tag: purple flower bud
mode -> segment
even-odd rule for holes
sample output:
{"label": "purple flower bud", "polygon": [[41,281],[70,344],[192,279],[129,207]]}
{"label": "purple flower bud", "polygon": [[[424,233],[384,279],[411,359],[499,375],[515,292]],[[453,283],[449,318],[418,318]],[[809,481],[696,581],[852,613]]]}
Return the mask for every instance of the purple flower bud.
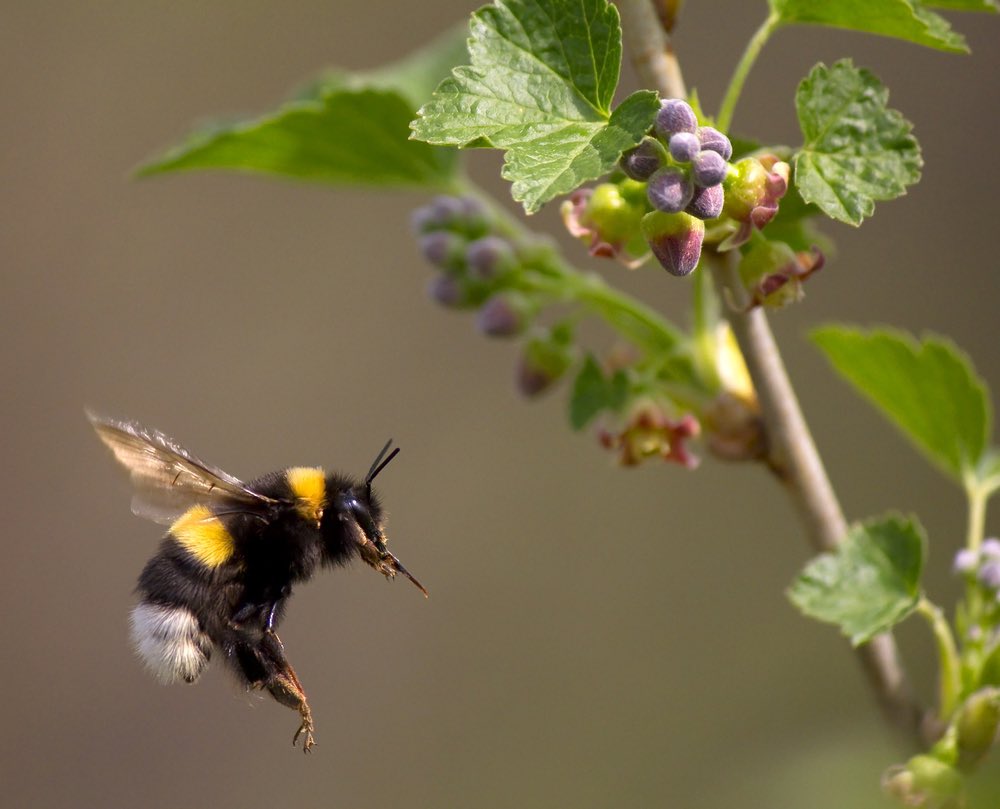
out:
{"label": "purple flower bud", "polygon": [[487,336],[500,337],[510,337],[519,334],[524,328],[527,318],[527,307],[524,301],[511,295],[499,294],[492,297],[481,307],[477,316],[477,328]]}
{"label": "purple flower bud", "polygon": [[697,128],[697,117],[689,104],[681,99],[667,99],[662,102],[661,107],[656,116],[654,124],[654,133],[664,141],[668,141],[672,134],[680,132],[695,133]]}
{"label": "purple flower bud", "polygon": [[992,537],[984,540],[982,543],[980,552],[984,558],[996,559],[1000,560],[1000,539]]}
{"label": "purple flower bud", "polygon": [[697,187],[706,188],[717,185],[725,178],[727,169],[727,162],[719,153],[709,150],[701,150],[692,160],[692,178]]}
{"label": "purple flower bud", "polygon": [[728,137],[713,127],[704,126],[698,128],[696,133],[701,145],[701,149],[717,152],[724,160],[728,161],[732,156],[732,144]]}
{"label": "purple flower bud", "polygon": [[440,268],[453,270],[461,267],[464,256],[465,240],[460,236],[449,231],[437,230],[422,235],[419,240],[419,246],[422,254],[427,261]]}
{"label": "purple flower bud", "polygon": [[1000,590],[1000,560],[995,560],[991,559],[983,563],[980,568],[977,577],[979,581],[984,587],[994,590]]}
{"label": "purple flower bud", "polygon": [[437,302],[449,308],[459,308],[465,303],[465,295],[459,280],[452,276],[444,274],[439,274],[430,280],[427,287],[428,296]]}
{"label": "purple flower bud", "polygon": [[650,204],[658,210],[667,213],[677,213],[683,210],[692,199],[694,188],[681,169],[674,167],[667,167],[658,171],[650,178],[647,189],[647,193]]}
{"label": "purple flower bud", "polygon": [[466,249],[465,258],[470,277],[476,280],[486,282],[494,280],[509,272],[516,266],[517,262],[513,248],[507,240],[499,236],[489,235],[469,243]]}
{"label": "purple flower bud", "polygon": [[956,554],[953,565],[953,572],[960,575],[970,574],[977,568],[979,560],[979,556],[976,551],[967,548],[961,550]]}
{"label": "purple flower bud", "polygon": [[651,140],[647,139],[634,148],[624,153],[619,162],[619,166],[628,177],[636,181],[645,182],[661,165],[661,155],[659,149]]}
{"label": "purple flower bud", "polygon": [[673,275],[682,276],[687,275],[695,269],[700,258],[705,227],[703,221],[685,213],[668,213],[653,211],[644,216],[642,223],[642,229],[652,251],[665,269]]}
{"label": "purple flower bud", "polygon": [[460,197],[442,195],[432,198],[430,203],[415,210],[410,218],[414,232],[418,234],[439,230],[454,230],[470,235],[477,235],[486,231],[488,227],[488,213],[482,203],[472,197]]}
{"label": "purple flower bud", "polygon": [[693,160],[702,147],[698,138],[695,134],[688,132],[679,132],[672,135],[669,142],[669,151],[672,158],[677,161],[683,163],[687,163]]}
{"label": "purple flower bud", "polygon": [[709,187],[696,189],[691,201],[684,211],[702,220],[717,218],[720,214],[724,205],[724,192],[721,185],[716,185]]}

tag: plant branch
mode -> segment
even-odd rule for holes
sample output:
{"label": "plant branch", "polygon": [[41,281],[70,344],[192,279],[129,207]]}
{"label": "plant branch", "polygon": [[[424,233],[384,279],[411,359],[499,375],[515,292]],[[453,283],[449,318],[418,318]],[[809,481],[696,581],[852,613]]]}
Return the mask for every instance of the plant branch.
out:
{"label": "plant branch", "polygon": [[[803,416],[763,310],[759,308],[747,310],[748,295],[738,275],[733,252],[711,259],[704,253],[702,271],[710,264],[722,299],[733,304],[727,315],[747,364],[758,395],[768,442],[768,462],[787,490],[802,519],[811,542],[818,551],[834,550],[847,533],[847,524]],[[887,722],[920,745],[922,712],[911,691],[892,635],[882,634],[855,650]],[[669,41],[656,21],[649,0],[619,0],[637,72],[645,83],[667,95],[676,95],[676,88],[647,55],[669,47]],[[750,66],[775,24],[770,17],[754,38],[743,57],[729,89],[723,109],[730,116]]]}
{"label": "plant branch", "polygon": [[960,659],[954,637],[941,609],[929,601],[926,597],[922,597],[917,606],[917,612],[925,618],[934,636],[939,654],[941,673],[938,718],[943,723],[947,723],[958,704],[961,688],[961,676]]}
{"label": "plant branch", "polygon": [[[737,271],[734,252],[711,258],[710,263],[721,298],[731,302],[728,318],[744,357],[758,396],[768,444],[767,462],[784,485],[798,511],[812,545],[820,552],[833,551],[847,534],[847,523],[812,438],[786,371],[764,311],[759,307],[748,310],[749,297]],[[856,652],[885,717],[891,725],[919,744],[921,731],[922,711],[910,688],[893,637],[886,633],[857,648]]]}
{"label": "plant branch", "polygon": [[686,98],[687,94],[681,70],[668,33],[663,27],[654,5],[655,0],[615,0],[622,20],[623,37],[633,65],[644,85],[658,90],[662,96],[670,98]]}

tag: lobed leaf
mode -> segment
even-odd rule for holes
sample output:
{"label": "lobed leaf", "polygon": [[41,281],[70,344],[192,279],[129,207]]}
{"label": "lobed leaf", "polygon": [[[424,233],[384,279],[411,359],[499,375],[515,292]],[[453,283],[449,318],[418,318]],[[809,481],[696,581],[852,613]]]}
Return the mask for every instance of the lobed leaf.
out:
{"label": "lobed leaf", "polygon": [[[818,2],[814,0],[769,0],[770,7],[781,24],[813,24],[847,29],[902,39],[921,45],[952,52],[969,52],[963,37],[952,30],[947,20],[927,9],[927,4],[914,0],[842,0]],[[984,0],[966,0],[980,6]]]}
{"label": "lobed leaf", "polygon": [[841,326],[827,326],[814,331],[811,338],[823,351],[836,370],[863,395],[871,401],[933,461],[961,484],[969,475],[978,476],[978,467],[986,450],[991,430],[991,405],[985,385],[977,375],[968,358],[946,339],[928,336],[919,342],[902,333],[886,330],[865,332]]}
{"label": "lobed leaf", "polygon": [[193,133],[187,141],[139,169],[140,177],[192,169],[226,169],[277,174],[300,179],[351,185],[446,187],[456,171],[454,153],[406,139],[408,124],[413,107],[395,90],[328,90],[320,99],[289,102],[272,114],[252,121],[213,127]]}
{"label": "lobed leaf", "polygon": [[409,122],[416,109],[450,68],[466,58],[464,31],[452,30],[397,62],[372,71],[352,73],[340,70],[327,72],[300,89],[294,99],[260,118],[203,127],[189,136],[185,142],[140,168],[139,174],[145,176],[183,170],[222,169],[267,173],[336,184],[446,188],[456,175],[457,159],[452,151],[409,140]]}
{"label": "lobed leaf", "polygon": [[800,84],[796,93],[796,107],[805,142],[794,158],[795,184],[805,202],[815,204],[829,216],[847,224],[860,225],[864,217],[873,214],[875,201],[892,199],[904,194],[907,186],[919,181],[922,162],[918,143],[910,133],[911,125],[900,113],[887,107],[888,91],[868,70],[855,68],[849,60],[842,60],[829,67],[818,64]]}
{"label": "lobed leaf", "polygon": [[923,5],[929,7],[935,7],[949,10],[962,11],[972,11],[992,13],[997,13],[1000,9],[1000,4],[995,0],[924,0]]}
{"label": "lobed leaf", "polygon": [[465,148],[488,147],[506,149],[504,177],[513,183],[512,194],[530,214],[546,202],[610,171],[624,151],[639,143],[659,108],[654,92],[636,91],[612,113],[611,104],[619,76],[621,57],[621,32],[617,9],[605,0],[499,0],[473,14],[469,44],[470,65],[453,69],[451,77],[443,81],[412,123],[413,137],[431,143]]}
{"label": "lobed leaf", "polygon": [[828,623],[836,624],[855,646],[865,643],[877,634],[887,631],[904,619],[916,608],[921,594],[919,582],[926,554],[926,536],[916,518],[905,519],[898,516],[890,516],[851,527],[847,536],[835,552],[823,554],[811,561],[789,588],[788,595],[795,606],[806,615]]}

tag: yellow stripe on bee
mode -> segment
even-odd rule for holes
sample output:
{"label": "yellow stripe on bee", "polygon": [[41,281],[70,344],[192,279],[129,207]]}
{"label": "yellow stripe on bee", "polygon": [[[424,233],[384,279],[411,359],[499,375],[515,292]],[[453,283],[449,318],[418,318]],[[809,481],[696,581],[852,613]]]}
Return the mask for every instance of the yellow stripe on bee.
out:
{"label": "yellow stripe on bee", "polygon": [[197,561],[210,568],[218,567],[230,559],[234,550],[234,540],[224,525],[209,508],[203,505],[198,505],[189,509],[172,524],[169,532]]}
{"label": "yellow stripe on bee", "polygon": [[294,467],[287,470],[286,477],[290,487],[297,500],[297,509],[304,518],[318,524],[321,520],[326,501],[326,489],[325,476],[323,470],[318,468]]}

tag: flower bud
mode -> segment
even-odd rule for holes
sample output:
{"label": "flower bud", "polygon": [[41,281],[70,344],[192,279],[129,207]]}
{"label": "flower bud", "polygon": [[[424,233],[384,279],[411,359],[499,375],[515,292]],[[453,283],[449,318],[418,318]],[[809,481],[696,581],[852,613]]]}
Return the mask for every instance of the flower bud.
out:
{"label": "flower bud", "polygon": [[987,588],[993,590],[1000,590],[1000,560],[990,559],[984,562],[979,569],[977,578],[982,585]]}
{"label": "flower bud", "polygon": [[469,243],[466,248],[465,257],[469,277],[477,281],[486,282],[494,281],[515,269],[518,263],[513,246],[504,238],[494,235],[488,235]]}
{"label": "flower bud", "polygon": [[728,166],[726,160],[717,152],[710,150],[702,150],[695,155],[692,162],[692,178],[696,186],[705,188],[717,185],[722,182],[726,175]]}
{"label": "flower bud", "polygon": [[699,219],[704,220],[717,218],[721,214],[724,204],[724,192],[722,186],[717,184],[706,188],[696,188],[691,201],[684,211]]}
{"label": "flower bud", "polygon": [[803,282],[824,265],[824,257],[817,248],[797,253],[786,243],[761,239],[745,252],[741,259],[739,268],[742,280],[752,295],[751,307],[761,305],[778,308],[801,299],[804,294],[802,288]]}
{"label": "flower bud", "polygon": [[624,153],[619,162],[619,166],[628,177],[636,181],[645,182],[656,171],[661,167],[661,149],[650,139],[646,139],[636,147]]}
{"label": "flower bud", "polygon": [[661,107],[656,116],[653,129],[656,135],[666,143],[674,133],[683,132],[695,133],[697,129],[697,118],[691,106],[685,101],[681,99],[667,99],[661,102]]}
{"label": "flower bud", "polygon": [[676,167],[666,167],[656,172],[649,180],[647,188],[647,193],[650,204],[658,210],[667,213],[677,213],[684,210],[693,197],[694,187],[683,171]]}
{"label": "flower bud", "polygon": [[464,305],[466,296],[459,280],[453,276],[445,274],[438,274],[428,282],[427,293],[435,301],[449,308],[459,308]]}
{"label": "flower bud", "polygon": [[652,251],[664,268],[673,275],[681,276],[688,275],[697,265],[700,257],[705,227],[701,220],[682,212],[671,214],[658,211],[652,211],[642,218],[642,230]]}
{"label": "flower bud", "polygon": [[683,163],[691,162],[701,149],[701,144],[696,134],[688,132],[679,132],[672,135],[669,142],[669,151],[672,158],[678,162]]}
{"label": "flower bud", "polygon": [[625,180],[619,183],[603,183],[591,189],[578,189],[559,208],[568,232],[586,243],[592,256],[615,258],[632,269],[642,263],[648,256],[640,226],[641,220],[647,209],[645,203],[645,186],[632,180]]}
{"label": "flower bud", "polygon": [[715,128],[707,126],[697,128],[696,134],[701,144],[701,149],[717,152],[723,159],[727,161],[731,158],[733,150],[730,139],[724,134]]}
{"label": "flower bud", "polygon": [[443,270],[458,271],[463,268],[466,242],[464,238],[447,230],[436,230],[423,234],[419,239],[419,247],[422,254],[427,261]]}
{"label": "flower bud", "polygon": [[765,156],[760,158],[745,158],[732,165],[723,181],[725,200],[722,216],[731,218],[742,226],[722,244],[724,249],[731,249],[748,241],[753,228],[760,230],[777,214],[779,200],[787,191],[790,167],[772,156]]}
{"label": "flower bud", "polygon": [[960,575],[968,575],[974,573],[978,566],[979,560],[979,554],[974,550],[967,548],[963,548],[957,552],[953,564],[953,572]]}
{"label": "flower bud", "polygon": [[426,205],[416,209],[410,217],[414,232],[418,234],[436,230],[453,230],[473,237],[485,232],[489,226],[488,213],[483,204],[474,198],[440,195],[435,197]]}
{"label": "flower bud", "polygon": [[534,308],[524,296],[513,293],[500,293],[488,299],[480,309],[477,318],[477,328],[487,336],[500,337],[509,337],[517,335],[523,331],[533,312]]}
{"label": "flower bud", "polygon": [[973,769],[986,755],[995,744],[1000,726],[1000,688],[991,687],[982,689],[971,695],[962,706],[956,725],[959,768],[966,771]]}
{"label": "flower bud", "polygon": [[523,395],[530,397],[536,396],[548,389],[564,375],[574,359],[574,354],[571,331],[564,327],[557,327],[550,332],[541,332],[527,341],[518,363],[516,374],[517,387]]}
{"label": "flower bud", "polygon": [[959,809],[964,788],[962,776],[951,766],[930,755],[916,755],[907,762],[906,769],[912,777],[910,782],[911,790],[909,797],[911,801],[910,806],[926,807],[930,809]]}
{"label": "flower bud", "polygon": [[984,558],[996,559],[1000,559],[1000,539],[993,537],[991,537],[986,539],[982,542],[980,551]]}

